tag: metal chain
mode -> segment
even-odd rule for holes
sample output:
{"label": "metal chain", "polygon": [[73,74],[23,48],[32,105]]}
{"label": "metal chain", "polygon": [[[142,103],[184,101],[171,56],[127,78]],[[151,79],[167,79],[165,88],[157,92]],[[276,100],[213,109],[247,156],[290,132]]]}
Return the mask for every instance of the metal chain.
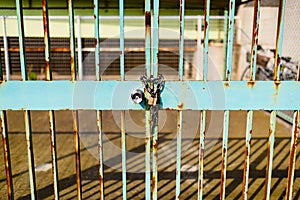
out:
{"label": "metal chain", "polygon": [[[140,79],[143,83],[148,93],[153,97],[155,97],[157,93],[161,90],[165,82],[164,79],[163,75],[159,74],[157,78],[154,78],[152,74],[149,79],[146,75],[142,75],[140,78]],[[156,84],[156,91],[154,88],[154,84]]]}
{"label": "metal chain", "polygon": [[[165,82],[164,79],[163,75],[159,74],[157,78],[155,78],[151,75],[149,79],[146,75],[142,75],[140,78],[140,79],[144,85],[148,93],[154,98],[158,98],[160,97],[156,95],[158,94],[159,96],[159,93],[163,87]],[[151,120],[150,125],[152,131],[158,124],[158,118],[159,104],[155,104],[157,105],[152,105],[151,104],[150,109]],[[156,85],[156,89],[154,89],[154,85]]]}

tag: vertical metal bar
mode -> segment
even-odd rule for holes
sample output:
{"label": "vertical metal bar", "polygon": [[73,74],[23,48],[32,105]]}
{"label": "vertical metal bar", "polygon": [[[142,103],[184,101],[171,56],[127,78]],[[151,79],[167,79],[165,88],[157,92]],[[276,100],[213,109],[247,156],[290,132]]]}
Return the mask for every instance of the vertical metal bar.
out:
{"label": "vertical metal bar", "polygon": [[156,77],[157,77],[158,73],[158,57],[159,49],[158,51],[159,41],[159,0],[154,0],[153,3],[154,14],[153,29],[153,45],[152,49],[153,51],[152,55],[153,59],[153,67],[152,72],[153,70],[153,76]]}
{"label": "vertical metal bar", "polygon": [[126,140],[125,123],[125,111],[121,111],[121,133],[122,151],[122,182],[123,194],[123,198],[124,200],[127,199],[127,187],[126,166]]}
{"label": "vertical metal bar", "polygon": [[232,70],[232,54],[233,48],[234,30],[234,22],[235,4],[235,0],[230,0],[229,5],[230,5],[229,10],[229,19],[228,36],[228,40],[227,44],[228,44],[227,48],[226,69],[226,74],[225,79],[226,81],[230,81],[231,80]]}
{"label": "vertical metal bar", "polygon": [[276,111],[272,111],[270,115],[270,123],[268,141],[268,153],[266,170],[265,189],[265,194],[264,198],[265,200],[269,200],[270,199],[271,181],[272,175],[273,157],[274,146],[275,138],[276,120]]}
{"label": "vertical metal bar", "polygon": [[[247,199],[248,191],[249,174],[250,164],[251,141],[252,134],[252,130],[253,112],[254,111],[251,110],[247,111],[247,122],[246,135],[245,146],[244,167],[244,172],[242,188],[243,193],[242,194],[242,199]],[[257,51],[258,39],[259,28],[260,16],[260,8],[261,0],[255,0],[254,3],[254,12],[253,19],[252,38],[251,54],[250,71],[250,78],[249,83],[254,83],[255,79],[256,69]]]}
{"label": "vertical metal bar", "polygon": [[182,111],[178,111],[177,114],[177,149],[176,166],[176,198],[174,198],[180,200],[180,189],[181,171],[181,149],[182,131]]}
{"label": "vertical metal bar", "polygon": [[11,74],[10,70],[9,57],[8,44],[8,40],[6,32],[6,17],[4,16],[2,16],[3,24],[2,22],[3,28],[3,36],[4,50],[5,62],[6,76],[6,80],[10,80],[10,76]]}
{"label": "vertical metal bar", "polygon": [[[202,36],[202,21],[201,23],[202,18],[203,17],[199,16],[197,18],[197,51],[198,55],[197,60],[196,73],[195,78],[196,80],[200,80],[201,78],[200,74],[201,58],[200,54],[201,52],[201,46],[202,40],[201,42]],[[202,76],[203,78],[203,75]]]}
{"label": "vertical metal bar", "polygon": [[68,0],[68,4],[69,20],[69,26],[70,42],[71,64],[71,73],[72,81],[75,81],[77,77],[76,64],[76,51],[75,36],[74,19],[74,15],[73,0]]}
{"label": "vertical metal bar", "polygon": [[[159,105],[155,105],[151,107],[151,116],[155,119],[152,119],[152,125],[153,127],[151,128],[153,136],[152,147],[153,151],[152,152],[152,197],[153,200],[157,199],[158,177],[158,125],[157,121],[158,117],[158,113]],[[159,0],[154,0],[153,3],[154,14],[153,27],[153,34],[152,57],[153,61],[152,62],[152,72],[154,77],[158,77],[158,57],[159,35]]]}
{"label": "vertical metal bar", "polygon": [[78,51],[78,80],[83,80],[83,69],[82,56],[83,58],[82,53],[82,46],[81,29],[81,20],[80,16],[77,16],[77,43],[78,49],[77,47]]}
{"label": "vertical metal bar", "polygon": [[[145,184],[145,196],[146,200],[150,200],[151,196],[151,159],[150,161],[151,153],[151,141],[150,143],[151,135],[151,115],[150,110],[146,110],[145,113],[146,126],[144,127],[146,128],[145,135]],[[151,1],[149,0],[145,0],[145,54],[146,66],[145,64],[146,70],[146,74],[148,77],[152,74],[151,69]],[[148,98],[150,94],[146,93],[146,97]]]}
{"label": "vertical metal bar", "polygon": [[220,195],[220,199],[225,199],[226,178],[227,163],[228,147],[228,136],[229,118],[229,114],[230,114],[228,110],[225,110],[224,113],[223,131],[222,151],[222,161],[221,168],[222,166],[221,173],[221,186]]}
{"label": "vertical metal bar", "polygon": [[[54,111],[49,109],[49,122],[50,128],[49,126],[50,136],[51,147],[52,163],[52,174],[54,186],[54,199],[59,199],[58,178],[57,155],[56,150],[56,146],[55,125]],[[42,6],[44,34],[45,55],[46,73],[46,80],[51,82],[52,78],[52,69],[51,62],[50,57],[51,59],[50,52],[50,42],[49,25],[48,4],[48,0],[42,0]]]}
{"label": "vertical metal bar", "polygon": [[50,58],[50,41],[49,28],[49,24],[48,7],[48,0],[42,0],[42,5],[43,21],[44,37],[45,55],[46,76],[46,78],[47,82],[48,81],[52,80],[52,68]]}
{"label": "vertical metal bar", "polygon": [[[103,152],[102,131],[102,111],[98,109],[97,113],[97,117],[98,135],[98,153],[99,157],[98,170],[99,179],[100,199],[103,200],[104,198],[104,189],[103,174],[104,176],[103,167]],[[99,22],[99,0],[94,0],[94,11],[95,39],[95,62],[96,76],[96,80],[99,81],[101,80],[100,57],[100,43]]]}
{"label": "vertical metal bar", "polygon": [[[288,176],[286,194],[286,198],[287,200],[291,200],[293,196],[292,197],[294,180],[295,167],[297,151],[298,138],[299,130],[298,131],[299,125],[299,110],[295,111],[294,110],[293,121],[293,127],[291,141],[290,154],[290,158],[288,172]],[[299,83],[300,79],[300,67],[298,67],[297,77],[297,80]],[[298,66],[299,66],[300,62],[299,60]]]}
{"label": "vertical metal bar", "polygon": [[247,118],[246,135],[245,146],[244,165],[244,173],[243,178],[242,189],[243,193],[242,194],[242,199],[247,199],[248,189],[249,174],[250,164],[250,155],[251,145],[252,127],[253,115],[253,111],[248,111],[247,114]]}
{"label": "vertical metal bar", "polygon": [[[225,199],[226,178],[227,165],[228,145],[228,130],[229,124],[230,114],[229,110],[225,110],[224,113],[223,133],[222,150],[221,178],[220,199]],[[231,80],[232,70],[232,54],[233,46],[234,26],[234,22],[235,4],[235,0],[230,0],[229,3],[229,26],[228,30],[229,34],[228,40],[226,64],[226,74],[225,78],[226,82]]]}
{"label": "vertical metal bar", "polygon": [[[32,141],[31,121],[30,116],[30,112],[27,110],[24,111],[25,125],[26,139],[27,149],[28,161],[29,175],[30,181],[31,199],[35,199],[37,195],[36,190],[35,172],[34,167],[35,167],[34,162],[33,148]],[[26,55],[25,38],[24,31],[24,27],[22,1],[20,0],[16,0],[16,6],[18,23],[19,45],[20,53],[20,57],[21,71],[22,81],[26,81],[27,79]]]}
{"label": "vertical metal bar", "polygon": [[20,57],[21,73],[22,80],[25,81],[27,80],[27,74],[26,57],[26,49],[25,44],[24,27],[22,2],[21,0],[16,0],[16,5],[18,24],[19,44]]}
{"label": "vertical metal bar", "polygon": [[210,0],[205,0],[204,3],[204,51],[203,60],[204,58],[203,67],[203,80],[207,80],[208,70],[208,57],[209,41],[209,37],[210,23],[209,19],[210,13]]}
{"label": "vertical metal bar", "polygon": [[[178,110],[177,117],[177,148],[176,167],[176,194],[175,199],[180,199],[180,189],[181,169],[181,155],[182,135],[182,110]],[[185,4],[185,0],[179,0],[180,6],[179,12],[180,16],[180,30],[179,49],[179,76],[179,80],[182,81],[183,79],[183,67],[184,47],[184,22]]]}
{"label": "vertical metal bar", "polygon": [[[207,111],[203,110],[200,113],[200,128],[199,149],[199,153],[198,184],[198,199],[203,199],[203,181],[204,161],[204,154],[206,126],[206,112]],[[205,23],[204,30],[204,42],[203,63],[203,81],[207,81],[208,69],[208,64],[209,36],[210,22],[209,18],[210,12],[210,0],[205,0],[204,3],[204,25]]]}
{"label": "vertical metal bar", "polygon": [[[78,199],[82,199],[81,175],[80,152],[80,147],[79,130],[78,125],[79,127],[78,120],[78,112],[76,111],[72,111],[73,121],[74,142],[75,157],[76,171],[76,175],[77,193],[77,197]],[[74,82],[77,78],[78,73],[76,68],[77,64],[76,59],[76,51],[75,36],[74,19],[74,15],[73,0],[68,0],[69,21],[70,41],[70,48],[71,58],[70,56],[71,64],[71,78]]]}
{"label": "vertical metal bar", "polygon": [[185,8],[185,0],[179,0],[180,6],[179,13],[180,11],[180,31],[179,48],[179,80],[182,81],[183,79],[183,64],[184,58],[183,60],[184,54],[184,26]]}
{"label": "vertical metal bar", "polygon": [[99,174],[99,179],[100,195],[100,199],[103,200],[104,198],[104,185],[103,178],[104,174],[103,169],[103,148],[102,133],[103,135],[102,128],[102,112],[103,111],[99,110],[97,112],[97,123],[99,136],[98,139],[98,145],[99,161],[98,166],[99,164],[98,176]]}
{"label": "vertical metal bar", "polygon": [[227,59],[227,55],[228,35],[228,10],[224,10],[224,36],[223,40],[224,48],[224,58],[223,73],[223,80],[227,79],[226,78],[226,71]]}
{"label": "vertical metal bar", "polygon": [[26,140],[27,146],[28,159],[29,171],[30,183],[31,195],[31,199],[36,199],[37,195],[36,191],[35,172],[34,167],[35,169],[34,161],[33,148],[32,141],[31,122],[30,112],[27,110],[24,111],[25,121]]}
{"label": "vertical metal bar", "polygon": [[151,69],[151,1],[149,0],[145,0],[145,50],[146,68],[146,75],[149,76],[152,74]]}
{"label": "vertical metal bar", "polygon": [[[276,119],[277,113],[276,111],[272,111],[270,118],[269,140],[268,145],[268,160],[266,169],[265,192],[265,199],[270,199],[270,194],[271,182],[272,174],[273,156],[275,132]],[[282,52],[283,29],[284,18],[285,0],[280,0],[280,3],[278,13],[278,22],[277,26],[276,43],[275,59],[274,62],[275,63],[274,70],[274,81],[279,81],[280,79],[280,59]]]}
{"label": "vertical metal bar", "polygon": [[[123,194],[123,198],[124,200],[127,199],[127,180],[126,171],[127,173],[126,166],[126,141],[125,122],[125,111],[121,111],[121,139],[122,145],[121,143],[122,149],[122,182]],[[119,7],[120,27],[120,48],[121,52],[120,59],[120,67],[121,81],[124,81],[125,79],[125,64],[124,35],[124,0],[119,0]]]}
{"label": "vertical metal bar", "polygon": [[205,145],[206,127],[206,111],[204,110],[200,112],[200,131],[199,154],[199,159],[198,176],[198,200],[202,200],[203,198],[203,181],[204,163],[204,149]]}
{"label": "vertical metal bar", "polygon": [[125,80],[125,54],[124,37],[124,0],[119,0],[119,8],[120,26],[120,49],[121,53],[120,58],[120,69],[121,79],[122,81]]}
{"label": "vertical metal bar", "polygon": [[95,35],[94,43],[95,45],[95,60],[96,76],[96,80],[99,81],[101,80],[100,69],[100,41],[99,24],[99,0],[94,0],[94,11],[95,29],[94,27]]}
{"label": "vertical metal bar", "polygon": [[3,149],[5,165],[5,169],[7,186],[7,191],[8,199],[14,199],[14,194],[12,176],[11,163],[10,152],[9,141],[8,137],[7,122],[6,112],[4,111],[0,111],[1,129],[2,135]]}
{"label": "vertical metal bar", "polygon": [[[11,162],[10,151],[8,134],[7,123],[6,111],[0,111],[0,130],[2,134],[2,141],[5,166],[5,170],[7,186],[7,191],[8,199],[12,200],[13,198],[14,200],[14,194],[12,177]],[[1,55],[0,58],[0,82],[4,81],[3,80],[2,65],[1,59]]]}
{"label": "vertical metal bar", "polygon": [[299,111],[295,111],[294,113],[293,120],[293,127],[291,141],[290,154],[290,158],[288,172],[288,177],[286,193],[286,200],[292,200],[293,194],[293,187],[294,181],[295,167],[297,151],[298,135],[298,127],[299,115]]}
{"label": "vertical metal bar", "polygon": [[280,59],[282,55],[282,48],[284,23],[284,16],[285,10],[286,0],[280,0],[279,8],[278,13],[278,22],[277,26],[276,43],[276,47],[274,63],[274,81],[279,81],[280,79],[280,75],[281,59]]}

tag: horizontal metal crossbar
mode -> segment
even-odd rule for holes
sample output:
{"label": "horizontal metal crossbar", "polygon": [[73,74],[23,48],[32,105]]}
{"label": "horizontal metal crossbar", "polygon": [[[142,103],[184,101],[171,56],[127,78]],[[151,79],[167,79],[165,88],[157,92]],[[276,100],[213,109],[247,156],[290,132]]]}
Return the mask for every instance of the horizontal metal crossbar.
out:
{"label": "horizontal metal crossbar", "polygon": [[[280,82],[266,81],[258,81],[254,82],[240,81],[167,81],[161,93],[161,109],[188,110],[300,110],[300,83],[295,81],[284,81]],[[134,104],[130,97],[131,92],[136,89],[144,90],[142,83],[138,81],[37,81],[8,81],[0,83],[0,110],[61,110],[65,109],[74,110],[84,109],[91,110],[125,110],[130,109],[137,110],[141,110],[145,109],[143,104]]]}

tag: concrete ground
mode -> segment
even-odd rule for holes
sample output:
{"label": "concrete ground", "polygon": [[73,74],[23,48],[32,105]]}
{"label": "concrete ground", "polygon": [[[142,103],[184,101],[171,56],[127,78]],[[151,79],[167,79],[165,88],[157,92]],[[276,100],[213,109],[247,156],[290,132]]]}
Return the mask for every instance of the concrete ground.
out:
{"label": "concrete ground", "polygon": [[[144,112],[126,112],[127,144],[127,195],[129,199],[144,199],[144,167],[145,150],[144,145]],[[120,112],[104,111],[103,115],[104,147],[104,187],[105,199],[122,199],[121,151],[120,128]],[[59,185],[61,199],[76,199],[76,190],[74,144],[72,125],[72,116],[71,111],[55,111]],[[159,152],[158,150],[159,163],[158,199],[174,199],[175,195],[176,141],[176,111],[160,111]],[[183,111],[183,122],[181,182],[181,199],[196,199],[197,195],[198,157],[199,135],[199,112],[193,111]],[[242,192],[246,121],[246,111],[230,111],[226,192],[226,199],[240,199]],[[99,184],[97,172],[97,132],[95,112],[89,111],[85,112],[79,111],[80,126],[82,183],[83,199],[99,199]],[[48,132],[48,119],[46,111],[32,111],[33,144],[36,172],[36,182],[38,199],[53,199],[53,189],[51,167],[50,136]],[[205,145],[204,174],[204,189],[203,194],[205,199],[219,199],[220,187],[222,135],[223,112],[208,112],[207,121],[207,135]],[[30,199],[30,192],[23,112],[19,111],[8,111],[9,142],[11,153],[13,180],[15,199]],[[250,172],[248,199],[262,199],[264,195],[264,186],[267,156],[268,140],[269,114],[263,111],[254,111],[253,130],[251,143]],[[292,127],[284,122],[277,120],[271,192],[271,199],[283,199],[285,194],[289,161],[289,152]],[[300,169],[299,160],[300,154],[298,149],[296,163],[295,180],[293,190],[294,199],[300,199]],[[4,165],[0,166],[0,193],[1,199],[6,198],[6,183]],[[1,155],[3,151],[1,146]]]}

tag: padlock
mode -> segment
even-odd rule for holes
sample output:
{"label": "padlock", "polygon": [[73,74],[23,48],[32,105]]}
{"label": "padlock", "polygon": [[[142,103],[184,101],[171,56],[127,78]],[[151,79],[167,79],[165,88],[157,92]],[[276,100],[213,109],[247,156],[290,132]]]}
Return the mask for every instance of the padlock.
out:
{"label": "padlock", "polygon": [[131,97],[132,101],[136,104],[140,104],[143,100],[144,98],[144,94],[141,90],[137,89],[135,90],[131,93]]}
{"label": "padlock", "polygon": [[156,95],[151,95],[148,102],[148,105],[153,106],[155,106],[157,101],[157,95],[155,94]]}

